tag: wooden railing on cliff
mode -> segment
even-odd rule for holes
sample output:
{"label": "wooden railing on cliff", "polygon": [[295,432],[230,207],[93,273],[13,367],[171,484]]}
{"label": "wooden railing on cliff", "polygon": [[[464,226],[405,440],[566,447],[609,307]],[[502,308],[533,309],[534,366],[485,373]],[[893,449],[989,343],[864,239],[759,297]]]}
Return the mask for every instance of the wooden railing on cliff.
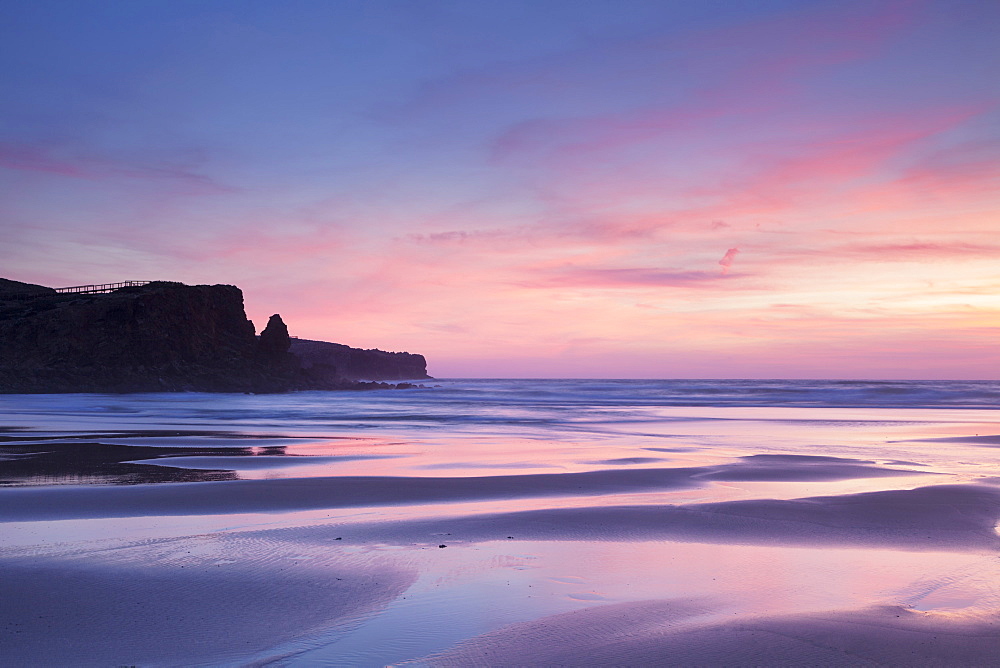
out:
{"label": "wooden railing on cliff", "polygon": [[56,294],[97,294],[108,293],[123,287],[137,287],[148,285],[152,281],[124,281],[115,283],[98,284],[74,286],[59,288],[53,288],[54,292],[37,292],[0,294],[0,301],[10,300],[21,301],[47,297]]}
{"label": "wooden railing on cliff", "polygon": [[92,294],[107,293],[123,287],[137,287],[149,284],[152,281],[125,281],[123,282],[75,286],[59,288],[55,288],[56,293]]}

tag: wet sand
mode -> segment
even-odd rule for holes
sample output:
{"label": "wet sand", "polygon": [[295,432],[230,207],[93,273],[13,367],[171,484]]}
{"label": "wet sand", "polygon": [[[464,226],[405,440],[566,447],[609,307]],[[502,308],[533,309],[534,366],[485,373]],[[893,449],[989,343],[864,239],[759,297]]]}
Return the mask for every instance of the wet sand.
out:
{"label": "wet sand", "polygon": [[[718,666],[747,665],[827,666],[836,665],[953,666],[994,665],[1000,653],[1000,620],[991,615],[934,615],[896,606],[876,607],[859,610],[756,618],[734,622],[704,622],[711,608],[703,603],[655,601],[612,605],[544,618],[527,624],[516,624],[462,644],[453,650],[425,658],[427,664],[443,666],[494,665],[643,665]],[[564,640],[553,644],[552,637]]]}
{"label": "wet sand", "polygon": [[[730,464],[711,467],[660,469],[616,469],[573,473],[461,477],[358,477],[350,476],[269,480],[243,480],[159,485],[99,486],[24,487],[0,489],[0,521],[51,520],[77,518],[240,513],[462,501],[516,497],[529,498],[562,495],[600,495],[697,487],[700,480],[755,481],[813,481],[890,476],[923,475],[927,473],[822,459],[813,463],[808,457],[786,464]],[[234,471],[247,466],[240,461],[234,465]]]}
{"label": "wet sand", "polygon": [[[801,422],[730,419],[668,428],[676,445],[658,447],[652,437],[596,437],[565,442],[472,435],[370,439],[291,435],[205,434],[42,433],[37,427],[6,431],[0,457],[17,463],[0,492],[0,654],[12,665],[883,665],[995,665],[1000,649],[1000,497],[991,413],[956,414],[940,419],[831,423],[804,409]],[[82,484],[58,453],[83,453],[95,484]],[[175,478],[170,472],[226,474],[226,478]],[[46,472],[42,479],[29,474],[33,457]],[[827,445],[794,448],[825,438]],[[768,432],[776,445],[760,446]]]}
{"label": "wet sand", "polygon": [[266,554],[214,552],[195,540],[136,547],[118,547],[89,554],[9,557],[0,560],[3,575],[0,579],[0,627],[5,637],[2,650],[3,664],[20,666],[123,665],[209,665],[229,662],[242,663],[251,655],[271,656],[272,648],[379,610],[406,590],[416,575],[376,560],[296,561],[297,552],[282,551],[279,545],[268,545]]}

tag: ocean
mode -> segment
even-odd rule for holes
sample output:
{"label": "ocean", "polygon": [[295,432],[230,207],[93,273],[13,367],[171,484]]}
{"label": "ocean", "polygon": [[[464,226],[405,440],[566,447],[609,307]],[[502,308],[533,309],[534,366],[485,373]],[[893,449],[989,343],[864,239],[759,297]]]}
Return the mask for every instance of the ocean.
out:
{"label": "ocean", "polygon": [[564,380],[448,379],[426,381],[423,389],[276,394],[0,395],[0,637],[17,665],[646,665],[809,663],[916,665],[908,649],[917,637],[929,662],[959,665],[993,661],[1000,650],[1000,534],[1000,381]]}

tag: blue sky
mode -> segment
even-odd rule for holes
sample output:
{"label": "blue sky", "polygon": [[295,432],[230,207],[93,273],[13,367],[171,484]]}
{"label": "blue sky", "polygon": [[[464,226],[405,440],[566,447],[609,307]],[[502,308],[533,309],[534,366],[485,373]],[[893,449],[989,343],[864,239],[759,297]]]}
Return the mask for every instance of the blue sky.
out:
{"label": "blue sky", "polygon": [[994,341],[1000,325],[997,194],[1000,4],[985,1],[729,2],[8,2],[0,5],[0,256],[5,277],[53,285],[138,279],[237,284],[245,290],[249,315],[260,325],[278,311],[300,336],[427,353],[436,375],[993,377],[1000,360]]}

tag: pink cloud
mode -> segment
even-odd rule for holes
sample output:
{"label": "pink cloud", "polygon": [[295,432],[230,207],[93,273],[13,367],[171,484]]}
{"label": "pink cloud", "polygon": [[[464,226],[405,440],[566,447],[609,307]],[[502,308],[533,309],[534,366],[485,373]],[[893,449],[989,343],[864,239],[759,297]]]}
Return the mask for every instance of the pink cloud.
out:
{"label": "pink cloud", "polygon": [[39,146],[23,145],[5,143],[0,145],[0,166],[9,169],[40,172],[80,178],[89,178],[90,174],[79,165],[66,161],[56,159],[50,155],[48,151]]}
{"label": "pink cloud", "polygon": [[948,258],[953,257],[968,257],[972,256],[989,257],[1000,256],[1000,245],[967,243],[963,242],[911,242],[909,243],[862,244],[837,247],[832,251],[839,255],[849,255],[855,257],[888,260],[906,260],[918,257]]}
{"label": "pink cloud", "polygon": [[195,248],[191,248],[192,256],[207,259],[229,260],[242,262],[257,260],[268,263],[309,261],[318,257],[330,257],[343,251],[348,245],[343,230],[338,227],[318,228],[299,231],[292,231],[276,223],[248,226],[232,233],[217,235]]}
{"label": "pink cloud", "polygon": [[[866,207],[865,191],[887,182],[935,138],[988,111],[991,105],[973,103],[946,108],[838,117],[818,109],[807,121],[791,118],[792,127],[770,132],[778,122],[768,119],[774,109],[800,108],[801,102],[793,91],[816,68],[861,60],[875,54],[918,18],[925,2],[897,2],[798,14],[705,34],[674,49],[704,55],[711,65],[711,50],[725,48],[728,57],[745,52],[744,67],[722,74],[711,72],[703,87],[669,105],[583,118],[536,118],[508,128],[494,143],[494,157],[500,163],[516,168],[548,210],[542,224],[613,244],[651,237],[669,229],[673,234],[723,218],[741,229],[771,219],[824,217],[836,211],[846,214]],[[749,142],[737,131],[736,142],[706,142],[719,118],[759,125],[778,138]],[[934,173],[934,191],[941,193],[990,183],[995,163],[984,160],[982,165],[947,182]],[[930,182],[931,176],[915,168],[905,175],[906,183]],[[689,147],[689,153],[672,150],[674,138],[682,148],[690,135],[701,138],[699,146]],[[692,169],[672,167],[693,160]],[[901,185],[892,192],[900,197]]]}
{"label": "pink cloud", "polygon": [[522,229],[489,229],[487,230],[453,230],[425,233],[416,233],[407,235],[406,239],[414,243],[424,245],[465,245],[488,244],[525,235],[526,231]]}
{"label": "pink cloud", "polygon": [[540,288],[567,287],[616,288],[649,287],[668,288],[706,288],[716,286],[723,278],[715,273],[699,271],[682,271],[651,268],[573,268],[552,272],[548,276],[541,274],[531,281],[523,283],[525,287]]}
{"label": "pink cloud", "polygon": [[995,201],[996,194],[1000,189],[1000,163],[995,157],[1000,149],[1000,141],[971,142],[941,150],[916,162],[905,169],[894,179],[874,185],[858,195],[857,207],[863,211],[895,210],[918,207],[959,205],[964,208],[974,201]]}
{"label": "pink cloud", "polygon": [[740,248],[729,248],[723,257],[718,263],[722,268],[722,274],[724,275],[728,274],[732,265],[735,260],[735,256],[740,252]]}
{"label": "pink cloud", "polygon": [[[820,260],[827,265],[836,263],[853,265],[862,262],[898,262],[968,260],[1000,257],[1000,245],[989,243],[977,243],[945,239],[933,241],[929,240],[895,241],[891,236],[881,235],[885,242],[831,243],[831,235],[821,234],[816,236],[807,236],[803,239],[812,246],[780,246],[767,249],[768,256],[773,260],[778,260],[782,266],[811,265]],[[976,289],[971,292],[978,295],[984,291]],[[858,238],[868,235],[858,234]]]}
{"label": "pink cloud", "polygon": [[[740,167],[710,183],[704,182],[676,191],[677,200],[652,201],[639,210],[628,205],[663,188],[656,178],[643,177],[641,167],[620,182],[610,178],[596,186],[603,191],[604,208],[594,206],[591,180],[580,180],[598,160],[586,161],[570,170],[552,172],[549,184],[563,195],[547,199],[550,209],[537,226],[503,230],[447,231],[414,238],[423,243],[458,243],[490,249],[492,244],[502,243],[540,248],[558,248],[574,241],[624,247],[668,241],[673,245],[695,243],[707,231],[725,229],[742,235],[761,232],[752,222],[791,215],[799,219],[836,210],[848,213],[865,207],[872,193],[893,185],[894,193],[904,186],[895,183],[892,175],[929,141],[985,113],[981,105],[964,108],[929,110],[922,113],[869,119],[860,127],[828,130],[826,138],[779,142],[734,148],[743,155]],[[963,174],[970,173],[980,182],[990,177],[992,166],[985,164],[949,171],[957,188]],[[900,180],[905,183],[917,177],[904,167]],[[919,168],[921,178],[930,178],[928,168]]]}
{"label": "pink cloud", "polygon": [[35,172],[79,179],[98,180],[113,178],[148,179],[170,181],[183,185],[190,194],[232,192],[233,188],[220,184],[208,177],[190,170],[184,166],[160,160],[148,162],[122,160],[83,152],[49,144],[0,143],[0,168],[22,171]]}
{"label": "pink cloud", "polygon": [[675,42],[656,38],[627,46],[652,56],[647,66],[653,72],[658,65],[666,71],[683,67],[698,81],[676,102],[623,113],[567,118],[535,118],[516,123],[501,134],[492,145],[493,158],[504,161],[521,157],[536,164],[539,160],[566,168],[578,160],[591,158],[695,127],[705,128],[714,119],[748,116],[781,108],[806,73],[822,68],[872,57],[915,19],[923,2],[903,1],[866,6],[860,10],[839,7],[811,12],[801,12],[698,33]]}
{"label": "pink cloud", "polygon": [[[904,169],[902,178],[893,176],[899,170],[893,165],[912,160],[909,156],[929,140],[956,128],[984,113],[984,106],[976,105],[968,108],[928,111],[923,114],[870,120],[864,128],[834,133],[825,139],[764,145],[748,151],[741,167],[716,183],[689,188],[686,193],[700,202],[695,206],[664,212],[660,215],[677,223],[723,218],[733,221],[792,215],[799,219],[821,211],[826,216],[832,209],[850,215],[872,207],[877,198],[887,198],[891,192],[897,211],[902,204],[904,185],[913,175]],[[953,173],[957,182],[962,182],[958,174]]]}

